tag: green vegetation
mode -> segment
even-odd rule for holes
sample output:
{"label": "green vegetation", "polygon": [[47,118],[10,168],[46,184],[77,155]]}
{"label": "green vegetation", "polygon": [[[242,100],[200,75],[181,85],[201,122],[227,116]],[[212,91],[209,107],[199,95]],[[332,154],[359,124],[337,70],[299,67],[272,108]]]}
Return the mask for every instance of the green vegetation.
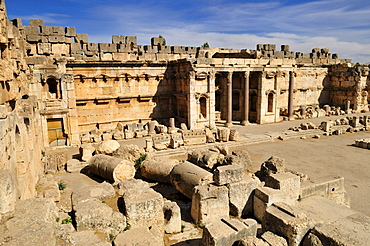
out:
{"label": "green vegetation", "polygon": [[205,48],[209,48],[210,47],[208,43],[209,42],[205,42],[201,47]]}
{"label": "green vegetation", "polygon": [[162,46],[166,46],[166,40],[162,35],[158,35],[160,36],[158,37],[163,39]]}
{"label": "green vegetation", "polygon": [[67,218],[62,220],[62,224],[65,224],[72,223],[72,218],[71,217],[67,217]]}
{"label": "green vegetation", "polygon": [[112,241],[116,238],[113,234],[110,233],[109,236],[109,240]]}
{"label": "green vegetation", "polygon": [[59,190],[64,190],[67,186],[67,184],[63,181],[62,180],[58,182],[58,186]]}
{"label": "green vegetation", "polygon": [[146,154],[142,154],[135,162],[135,167],[138,168],[140,167],[143,161],[147,158],[147,154],[145,153]]}

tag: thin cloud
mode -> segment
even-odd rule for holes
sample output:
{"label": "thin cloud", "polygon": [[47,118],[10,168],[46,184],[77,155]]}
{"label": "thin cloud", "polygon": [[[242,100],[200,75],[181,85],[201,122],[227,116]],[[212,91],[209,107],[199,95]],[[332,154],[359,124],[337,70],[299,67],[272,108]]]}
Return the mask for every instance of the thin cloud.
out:
{"label": "thin cloud", "polygon": [[[64,22],[64,19],[70,17],[69,15],[50,13],[43,13],[45,14],[35,15],[20,16],[16,16],[10,15],[8,18],[10,19],[19,18],[27,21],[31,19],[43,19],[44,21],[44,23],[53,24],[57,24],[59,25]],[[28,25],[28,23],[23,23],[23,25]]]}

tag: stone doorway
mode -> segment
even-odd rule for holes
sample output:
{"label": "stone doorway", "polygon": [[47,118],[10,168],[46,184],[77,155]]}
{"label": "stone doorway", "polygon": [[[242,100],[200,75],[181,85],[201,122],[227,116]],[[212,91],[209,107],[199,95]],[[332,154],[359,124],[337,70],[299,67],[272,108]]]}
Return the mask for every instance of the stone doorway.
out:
{"label": "stone doorway", "polygon": [[67,138],[65,132],[64,134],[63,119],[61,118],[57,118],[55,119],[47,119],[48,137],[48,142],[50,147],[57,146],[65,146],[67,143]]}

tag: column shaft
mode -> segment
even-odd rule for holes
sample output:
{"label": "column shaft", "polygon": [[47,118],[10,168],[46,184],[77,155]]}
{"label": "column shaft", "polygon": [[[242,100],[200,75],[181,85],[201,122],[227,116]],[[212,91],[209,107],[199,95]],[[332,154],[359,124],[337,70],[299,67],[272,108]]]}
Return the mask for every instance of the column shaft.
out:
{"label": "column shaft", "polygon": [[247,70],[244,74],[244,106],[243,104],[244,112],[243,119],[241,123],[243,125],[247,125],[249,122],[249,78],[250,72],[248,71]]}
{"label": "column shaft", "polygon": [[294,72],[290,71],[289,74],[289,84],[288,107],[288,113],[289,121],[293,116],[293,108],[294,90]]}
{"label": "column shaft", "polygon": [[228,73],[227,88],[227,112],[226,125],[224,126],[228,127],[232,126],[232,77],[233,73],[231,72]]}

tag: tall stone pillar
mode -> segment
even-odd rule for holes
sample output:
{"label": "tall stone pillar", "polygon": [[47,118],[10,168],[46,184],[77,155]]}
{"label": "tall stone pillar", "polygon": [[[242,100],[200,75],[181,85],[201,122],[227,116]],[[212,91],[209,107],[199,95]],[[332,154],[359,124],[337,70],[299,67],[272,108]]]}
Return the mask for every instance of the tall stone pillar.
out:
{"label": "tall stone pillar", "polygon": [[215,122],[216,118],[215,113],[215,106],[216,102],[215,95],[215,85],[216,73],[213,71],[212,71],[209,73],[208,84],[209,102],[208,107],[209,116],[208,114],[209,121],[209,125],[211,128],[215,128],[216,127]]}
{"label": "tall stone pillar", "polygon": [[291,71],[289,73],[289,87],[288,104],[288,115],[289,121],[293,116],[293,108],[294,90],[294,73],[295,72]]}
{"label": "tall stone pillar", "polygon": [[228,72],[227,89],[227,115],[226,122],[225,126],[227,127],[231,127],[232,125],[232,77],[233,73],[232,72]]}
{"label": "tall stone pillar", "polygon": [[240,123],[244,126],[248,124],[249,122],[249,81],[250,71],[246,71],[244,74],[244,103],[243,107],[244,109],[243,113],[244,113],[242,122]]}

